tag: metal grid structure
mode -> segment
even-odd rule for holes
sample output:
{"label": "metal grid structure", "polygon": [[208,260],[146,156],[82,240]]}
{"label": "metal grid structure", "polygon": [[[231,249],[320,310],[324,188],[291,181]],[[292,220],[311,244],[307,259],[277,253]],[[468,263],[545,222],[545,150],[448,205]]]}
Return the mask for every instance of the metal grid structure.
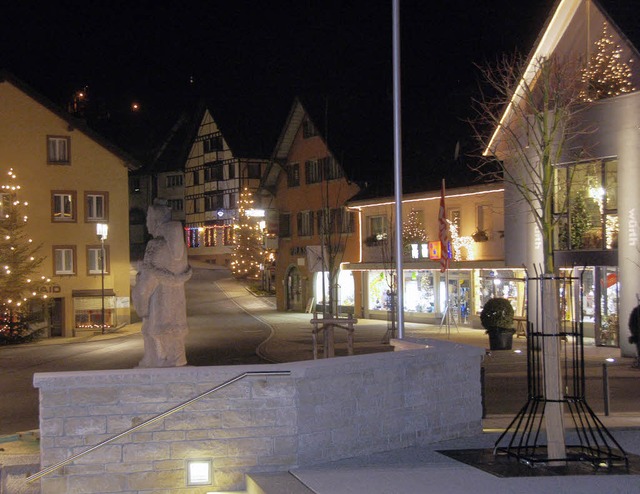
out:
{"label": "metal grid structure", "polygon": [[[558,466],[570,462],[589,462],[595,469],[621,466],[629,470],[628,456],[589,406],[585,396],[584,332],[582,304],[583,292],[582,278],[562,276],[542,275],[532,278],[527,275],[525,281],[527,288],[527,358],[528,400],[495,443],[494,454],[508,455],[529,466],[544,465]],[[564,458],[549,458],[545,425],[545,409],[547,404],[561,402],[565,417],[570,417],[577,439],[576,444],[566,445]],[[560,348],[562,393],[562,399],[547,399],[545,388],[544,375],[546,352],[545,338],[553,338]],[[560,313],[558,331],[545,331],[543,314],[552,310]],[[556,289],[558,303],[556,307],[545,307],[544,286]],[[576,314],[571,314],[572,297],[577,293],[580,301]]]}

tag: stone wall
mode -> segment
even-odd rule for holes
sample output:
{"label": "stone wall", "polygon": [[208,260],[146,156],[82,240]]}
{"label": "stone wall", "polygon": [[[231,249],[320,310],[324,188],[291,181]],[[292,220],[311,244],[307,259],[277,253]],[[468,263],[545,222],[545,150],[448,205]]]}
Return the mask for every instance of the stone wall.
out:
{"label": "stone wall", "polygon": [[[41,459],[43,467],[55,464],[247,371],[291,371],[289,376],[250,377],[234,383],[176,413],[100,448],[40,480],[43,493],[201,493],[244,488],[245,473],[280,470],[481,433],[480,367],[483,350],[443,341],[426,340],[402,345],[402,351],[272,365],[166,368],[35,374],[34,383],[40,390]],[[186,487],[185,460],[189,458],[213,459],[213,486]]]}

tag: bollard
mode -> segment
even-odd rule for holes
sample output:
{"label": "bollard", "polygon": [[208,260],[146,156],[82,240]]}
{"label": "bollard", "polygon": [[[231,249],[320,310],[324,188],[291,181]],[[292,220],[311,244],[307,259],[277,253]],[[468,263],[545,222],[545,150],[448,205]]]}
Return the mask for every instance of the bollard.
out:
{"label": "bollard", "polygon": [[603,387],[604,409],[604,415],[609,417],[610,407],[610,397],[608,377],[608,367],[606,362],[602,363],[603,379]]}

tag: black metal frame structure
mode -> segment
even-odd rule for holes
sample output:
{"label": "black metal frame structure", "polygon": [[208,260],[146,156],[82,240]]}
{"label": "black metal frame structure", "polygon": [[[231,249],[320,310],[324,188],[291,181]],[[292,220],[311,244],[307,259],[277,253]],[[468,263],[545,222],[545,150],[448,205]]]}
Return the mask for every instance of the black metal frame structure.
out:
{"label": "black metal frame structure", "polygon": [[[585,396],[584,332],[582,304],[583,296],[579,297],[580,305],[576,315],[570,319],[564,316],[575,289],[583,295],[582,275],[578,278],[565,276],[541,275],[531,279],[527,274],[524,280],[527,287],[527,360],[528,400],[495,443],[493,455],[504,454],[530,466],[545,465],[557,466],[571,461],[588,462],[595,468],[621,466],[629,470],[628,456],[590,407]],[[544,384],[545,338],[556,338],[561,347],[563,396],[562,402],[565,416],[570,416],[578,444],[566,445],[564,458],[549,458],[544,427],[545,406],[549,403],[559,401],[547,399]],[[544,320],[541,316],[546,311],[558,309],[544,306],[543,288],[546,280],[552,280],[558,295],[560,314],[559,330],[555,335],[544,331]]]}

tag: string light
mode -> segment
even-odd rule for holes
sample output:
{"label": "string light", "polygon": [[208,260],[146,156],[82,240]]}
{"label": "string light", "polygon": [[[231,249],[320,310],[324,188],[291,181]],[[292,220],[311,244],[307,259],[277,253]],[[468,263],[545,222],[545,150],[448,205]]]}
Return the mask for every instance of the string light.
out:
{"label": "string light", "polygon": [[626,62],[622,60],[623,49],[614,39],[613,35],[607,33],[607,23],[604,21],[602,37],[594,43],[596,50],[590,57],[586,67],[582,72],[582,81],[585,86],[580,93],[580,98],[586,102],[592,102],[597,100],[635,91],[631,80],[632,76],[631,64],[634,60],[630,59]]}
{"label": "string light", "polygon": [[[19,341],[29,335],[29,328],[24,317],[30,296],[36,298],[37,293],[30,284],[31,280],[30,275],[42,261],[42,257],[37,256],[38,246],[34,247],[32,239],[27,238],[24,230],[29,217],[21,212],[21,208],[26,207],[29,202],[20,200],[18,195],[21,190],[20,186],[14,183],[6,183],[1,185],[0,192],[0,209],[2,213],[0,224],[0,265],[2,269],[0,273],[0,343]],[[7,174],[9,181],[17,180],[16,174],[12,167]]]}
{"label": "string light", "polygon": [[231,268],[232,272],[237,278],[258,279],[260,275],[262,262],[264,257],[264,250],[262,244],[262,231],[258,219],[248,212],[253,211],[253,196],[251,191],[246,187],[241,191],[238,207],[238,219],[234,226],[234,250],[232,254]]}
{"label": "string light", "polygon": [[448,219],[453,251],[453,258],[455,261],[470,260],[474,260],[475,256],[475,242],[471,236],[459,236],[457,224]]}

